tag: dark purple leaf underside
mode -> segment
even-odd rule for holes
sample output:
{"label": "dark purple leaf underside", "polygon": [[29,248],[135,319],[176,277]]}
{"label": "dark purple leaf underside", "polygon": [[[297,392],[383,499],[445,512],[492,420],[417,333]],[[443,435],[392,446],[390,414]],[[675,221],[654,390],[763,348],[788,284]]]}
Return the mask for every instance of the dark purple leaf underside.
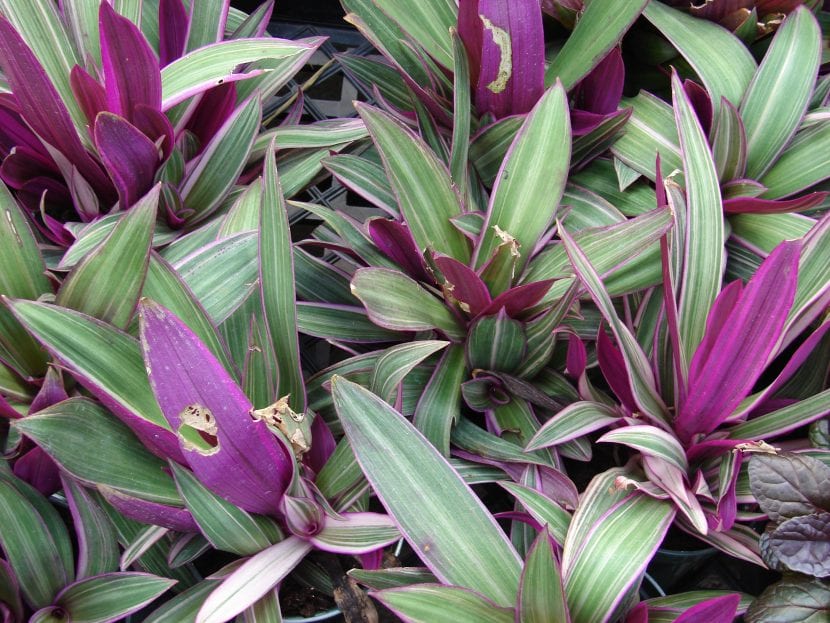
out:
{"label": "dark purple leaf underside", "polygon": [[624,359],[619,349],[612,343],[610,338],[606,335],[605,331],[601,329],[598,334],[596,345],[598,363],[603,376],[620,402],[632,412],[638,411],[631,389],[629,377]]}
{"label": "dark purple leaf underside", "polygon": [[740,600],[740,595],[736,593],[709,599],[689,608],[676,619],[674,623],[732,623],[736,615]]}
{"label": "dark purple leaf underside", "polygon": [[578,87],[579,93],[576,106],[579,110],[604,116],[616,112],[622,96],[625,76],[625,70],[620,49],[614,47],[605,58],[583,79]]}
{"label": "dark purple leaf underside", "polygon": [[208,90],[204,93],[188,123],[187,127],[199,140],[203,148],[215,136],[224,123],[228,120],[235,110],[237,101],[236,92],[236,86],[234,82],[230,82],[219,85]]}
{"label": "dark purple leaf underside", "polygon": [[544,280],[514,287],[506,291],[499,295],[481,311],[480,315],[491,315],[497,313],[500,309],[504,308],[508,316],[514,317],[529,309],[541,301],[552,285],[554,280]]}
{"label": "dark purple leaf underside", "polygon": [[813,192],[798,198],[790,199],[763,199],[752,197],[739,197],[723,200],[724,212],[728,214],[749,213],[758,213],[762,214],[792,212],[800,212],[821,205],[830,192]]}
{"label": "dark purple leaf underside", "polygon": [[104,87],[83,68],[79,64],[71,69],[70,78],[70,85],[73,93],[80,106],[83,111],[89,125],[92,126],[98,113],[107,109],[106,93]]}
{"label": "dark purple leaf underside", "polygon": [[407,225],[403,223],[383,218],[369,220],[368,227],[368,233],[373,242],[383,254],[403,268],[405,273],[417,280],[424,281],[430,281],[425,269],[423,257],[418,248]]}
{"label": "dark purple leaf underside", "polygon": [[[152,387],[163,413],[173,429],[177,431],[187,462],[203,484],[229,501],[250,512],[274,514],[293,473],[293,454],[268,430],[264,420],[253,421],[250,413],[252,406],[246,396],[204,344],[173,314],[156,303],[144,299],[139,306],[141,343]],[[198,432],[203,442],[183,439],[189,433]]]}
{"label": "dark purple leaf underside", "polygon": [[181,0],[159,0],[159,46],[160,66],[163,67],[182,56],[185,48],[189,23],[188,15]]}
{"label": "dark purple leaf underside", "polygon": [[127,209],[148,192],[152,186],[159,158],[156,146],[138,129],[120,116],[103,111],[96,119],[94,130],[95,142],[106,168],[118,191],[121,209]]}
{"label": "dark purple leaf underside", "polygon": [[687,442],[697,433],[709,433],[722,423],[750,391],[764,369],[780,335],[794,298],[797,281],[800,243],[787,241],[776,247],[736,298],[734,288],[727,288],[718,298],[724,295],[731,305],[726,305],[716,299],[709,316],[704,337],[690,364],[688,395],[680,407],[675,426],[680,438]]}
{"label": "dark purple leaf underside", "polygon": [[478,316],[491,302],[491,297],[486,285],[476,273],[466,265],[452,258],[445,256],[434,257],[435,264],[442,273],[444,280],[441,284],[445,289],[445,293],[461,303],[464,310],[472,316]]}
{"label": "dark purple leaf underside", "polygon": [[40,137],[59,151],[74,165],[98,193],[102,193],[111,197],[112,186],[103,171],[90,156],[82,145],[70,116],[58,93],[34,55],[14,28],[6,19],[0,17],[0,66],[16,98],[22,116]]}
{"label": "dark purple leaf underside", "polygon": [[[498,0],[479,0],[476,18],[481,35],[481,58],[476,89],[476,106],[480,112],[491,112],[498,118],[513,114],[528,113],[544,92],[544,41],[541,12],[537,0],[519,0],[509,3]],[[461,33],[462,37],[471,29],[466,27]]]}
{"label": "dark purple leaf underside", "polygon": [[135,107],[142,104],[157,110],[161,110],[161,79],[158,59],[137,26],[128,19],[119,15],[109,3],[103,2],[99,8],[99,22],[101,37],[102,64],[109,111],[116,113],[132,122]]}
{"label": "dark purple leaf underside", "polygon": [[156,525],[180,532],[198,532],[199,528],[193,519],[189,510],[170,506],[133,497],[109,488],[99,487],[102,493],[109,503],[124,516],[144,524]]}
{"label": "dark purple leaf underside", "polygon": [[683,82],[683,89],[693,108],[698,118],[704,133],[708,134],[712,125],[713,115],[713,107],[711,99],[707,91],[700,84],[688,79]]}

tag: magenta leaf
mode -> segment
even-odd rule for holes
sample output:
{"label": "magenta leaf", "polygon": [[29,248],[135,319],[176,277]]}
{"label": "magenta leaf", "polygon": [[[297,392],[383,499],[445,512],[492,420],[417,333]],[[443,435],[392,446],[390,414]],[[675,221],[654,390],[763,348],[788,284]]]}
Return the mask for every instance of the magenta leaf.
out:
{"label": "magenta leaf", "polygon": [[159,46],[160,66],[164,67],[183,55],[185,48],[189,23],[188,14],[180,0],[159,0]]}
{"label": "magenta leaf", "polygon": [[70,78],[70,84],[72,91],[82,110],[90,127],[92,126],[98,113],[107,110],[106,93],[104,87],[81,66],[77,65],[71,69]]}
{"label": "magenta leaf", "polygon": [[525,284],[511,288],[499,295],[482,310],[479,315],[495,315],[500,309],[504,308],[508,316],[515,317],[540,302],[552,285],[554,280],[544,280]]}
{"label": "magenta leaf", "polygon": [[151,189],[159,159],[158,150],[154,144],[144,133],[120,116],[103,111],[96,119],[94,129],[95,142],[103,162],[118,191],[121,209],[127,209]]}
{"label": "magenta leaf", "polygon": [[497,119],[512,114],[528,113],[544,92],[544,42],[541,11],[537,0],[515,0],[509,3],[498,0],[480,0],[476,2],[461,2],[459,10],[459,33],[470,57],[471,77],[476,85],[476,107],[480,113],[491,112]]}
{"label": "magenta leaf", "polygon": [[459,302],[463,310],[473,316],[478,316],[491,302],[490,294],[485,284],[473,269],[455,259],[447,256],[437,256],[432,259],[443,277],[443,282],[439,284],[444,288],[445,299],[449,297]]}
{"label": "magenta leaf", "polygon": [[599,330],[596,344],[597,358],[601,372],[619,401],[624,406],[632,413],[639,411],[631,390],[630,379],[622,353],[612,342],[603,329]]}
{"label": "magenta leaf", "polygon": [[237,94],[235,83],[229,82],[214,87],[204,92],[186,126],[199,140],[202,150],[231,116],[236,108]]}
{"label": "magenta leaf", "polygon": [[735,619],[740,601],[740,595],[736,593],[709,599],[693,606],[681,614],[675,621],[675,623],[731,623]]}
{"label": "magenta leaf", "polygon": [[713,116],[713,107],[711,99],[707,91],[700,85],[692,80],[686,79],[683,84],[683,89],[691,104],[697,116],[705,135],[709,133],[712,124]]}
{"label": "magenta leaf", "polygon": [[156,525],[180,532],[199,532],[199,528],[188,509],[175,507],[134,497],[108,487],[98,486],[99,490],[111,505],[119,512],[129,518],[144,524]]}
{"label": "magenta leaf", "polygon": [[426,271],[423,257],[407,225],[403,223],[384,218],[375,218],[368,221],[368,233],[373,242],[383,254],[403,268],[405,273],[417,280],[427,282],[431,281]]}
{"label": "magenta leaf", "polygon": [[17,477],[31,485],[46,497],[61,489],[60,474],[57,466],[50,456],[41,448],[36,446],[18,458],[14,463],[13,472]]}
{"label": "magenta leaf", "polygon": [[578,85],[575,106],[579,110],[604,116],[616,112],[622,97],[625,75],[625,70],[620,49],[616,46],[609,53]]}
{"label": "magenta leaf", "polygon": [[584,373],[587,362],[587,351],[585,346],[581,339],[576,334],[570,334],[568,341],[568,347],[566,357],[566,370],[571,377],[577,379]]}
{"label": "magenta leaf", "polygon": [[264,514],[275,514],[294,472],[294,458],[289,448],[268,430],[265,421],[251,417],[252,405],[222,365],[190,329],[168,310],[146,299],[139,303],[139,314],[141,342],[152,388],[163,414],[177,434],[187,462],[200,481],[214,492],[247,511]]}
{"label": "magenta leaf", "polygon": [[803,196],[791,199],[762,199],[755,197],[737,197],[723,200],[724,212],[728,214],[749,213],[756,213],[765,214],[804,211],[821,205],[830,192],[814,192]]}
{"label": "magenta leaf", "polygon": [[4,18],[0,17],[0,66],[20,106],[20,114],[37,134],[61,153],[75,166],[99,194],[112,198],[112,186],[102,170],[82,145],[68,111],[52,83],[32,52],[11,24]]}
{"label": "magenta leaf", "polygon": [[162,90],[159,62],[150,46],[136,25],[126,18],[119,15],[109,3],[102,2],[99,11],[102,63],[109,112],[117,113],[133,123],[133,112],[140,103],[160,111]]}
{"label": "magenta leaf", "polygon": [[138,105],[133,112],[133,124],[137,128],[155,144],[162,151],[161,160],[166,160],[170,155],[173,149],[175,137],[174,136],[174,130],[166,115],[158,110],[144,105]]}
{"label": "magenta leaf", "polygon": [[801,246],[798,241],[785,241],[774,249],[742,291],[730,284],[716,299],[710,312],[704,337],[690,364],[688,394],[680,406],[675,427],[682,441],[688,443],[696,433],[710,433],[727,418],[749,392],[763,371],[776,345],[793,302],[798,278],[798,264]]}

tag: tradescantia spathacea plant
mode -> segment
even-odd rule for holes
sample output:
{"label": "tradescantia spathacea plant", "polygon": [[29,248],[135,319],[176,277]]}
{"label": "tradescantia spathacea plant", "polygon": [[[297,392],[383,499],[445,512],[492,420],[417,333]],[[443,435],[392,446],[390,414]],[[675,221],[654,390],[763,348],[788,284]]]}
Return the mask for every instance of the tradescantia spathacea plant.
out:
{"label": "tradescantia spathacea plant", "polygon": [[[9,309],[54,358],[84,389],[12,422],[12,430],[35,442],[65,473],[102,496],[98,503],[127,528],[119,536],[127,549],[121,565],[144,564],[144,553],[160,546],[162,576],[213,549],[244,558],[224,571],[215,565],[216,578],[202,580],[192,573],[177,585],[181,593],[161,610],[156,620],[175,620],[187,608],[198,621],[226,621],[243,612],[279,613],[277,586],[312,550],[361,556],[366,568],[378,566],[382,548],[400,538],[398,530],[386,515],[366,511],[365,503],[334,506],[315,483],[334,446],[330,431],[306,407],[294,313],[294,281],[287,212],[278,181],[274,149],[266,152],[264,176],[245,208],[259,223],[258,231],[240,235],[253,246],[259,280],[253,292],[243,283],[233,283],[242,291],[225,295],[242,300],[243,323],[230,315],[221,326],[225,335],[248,346],[237,360],[207,310],[185,284],[178,271],[149,249],[154,212],[151,204],[140,205],[127,212],[100,249],[104,255],[114,253],[113,240],[129,234],[142,217],[146,277],[137,308],[137,327],[126,313],[124,326],[64,306],[59,293],[57,304],[5,299]],[[83,276],[66,282],[82,289],[92,273],[108,265],[82,260],[77,269]],[[150,296],[174,307],[178,315],[153,300]],[[130,531],[136,520],[150,526]]]}

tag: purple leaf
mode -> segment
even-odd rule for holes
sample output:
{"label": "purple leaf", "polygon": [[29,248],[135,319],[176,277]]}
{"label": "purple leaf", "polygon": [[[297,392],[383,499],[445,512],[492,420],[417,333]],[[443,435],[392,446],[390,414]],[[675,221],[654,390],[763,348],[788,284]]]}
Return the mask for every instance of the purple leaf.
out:
{"label": "purple leaf", "polygon": [[683,89],[693,108],[698,118],[704,133],[708,135],[712,124],[713,116],[713,107],[711,99],[707,91],[697,83],[691,80],[686,79],[683,84]]}
{"label": "purple leaf", "polygon": [[57,466],[44,450],[36,446],[21,456],[15,461],[13,471],[14,475],[31,485],[46,497],[61,489],[60,474]]}
{"label": "purple leaf", "polygon": [[109,487],[99,486],[100,491],[110,504],[119,512],[129,518],[144,524],[156,525],[180,532],[199,532],[199,528],[188,509],[175,507],[130,496]]}
{"label": "purple leaf", "polygon": [[159,46],[160,66],[164,67],[182,56],[184,52],[189,24],[189,18],[181,0],[159,0]]}
{"label": "purple leaf", "polygon": [[509,317],[515,317],[538,303],[543,298],[550,288],[554,280],[550,279],[525,284],[511,288],[499,295],[480,312],[479,316],[493,315],[503,308]]}
{"label": "purple leaf", "polygon": [[798,241],[785,241],[773,250],[743,290],[729,286],[718,296],[711,309],[703,339],[690,364],[688,393],[679,410],[674,426],[681,440],[688,443],[695,434],[712,432],[726,419],[750,391],[767,364],[780,336],[795,295],[798,273],[798,264],[801,246]]}
{"label": "purple leaf", "polygon": [[1,93],[0,98],[0,159],[5,158],[15,146],[25,146],[34,151],[47,155],[40,141],[21,117],[19,105],[14,95],[10,93]]}
{"label": "purple leaf", "polygon": [[819,577],[830,577],[830,512],[819,512],[808,515],[796,517],[786,520],[769,535],[769,545],[774,551],[781,563],[791,570],[808,575]]}
{"label": "purple leaf", "polygon": [[723,200],[724,212],[728,214],[751,213],[767,214],[774,213],[797,212],[804,211],[821,205],[830,192],[813,192],[798,198],[788,199],[762,199],[754,197],[737,197]]}
{"label": "purple leaf", "polygon": [[137,26],[128,19],[118,14],[108,2],[102,2],[99,11],[99,24],[101,36],[101,49],[103,73],[109,111],[116,113],[133,123],[133,112],[140,103],[160,111],[162,90],[159,62],[150,46]]}
{"label": "purple leaf", "polygon": [[400,266],[410,276],[417,280],[428,282],[432,281],[426,271],[423,257],[407,225],[403,223],[384,218],[375,218],[368,221],[368,232],[371,239],[381,252]]}
{"label": "purple leaf", "polygon": [[675,621],[675,623],[731,623],[735,618],[740,601],[740,595],[736,593],[709,599],[693,606],[682,613]]}
{"label": "purple leaf", "polygon": [[69,398],[63,384],[61,374],[53,367],[49,367],[43,381],[40,389],[35,397],[32,401],[29,410],[29,415]]}
{"label": "purple leaf", "polygon": [[52,160],[40,150],[33,150],[26,146],[15,146],[10,154],[3,160],[1,169],[3,181],[12,188],[19,189],[25,187],[27,183],[38,177],[59,178],[60,173]]}
{"label": "purple leaf", "polygon": [[601,372],[619,401],[625,407],[632,413],[639,411],[631,390],[630,381],[624,358],[621,352],[611,341],[603,329],[599,330],[596,344],[597,358]]}
{"label": "purple leaf", "polygon": [[207,145],[233,113],[236,107],[237,95],[235,83],[231,82],[219,85],[204,92],[186,126],[198,139],[202,149]]}
{"label": "purple leaf", "polygon": [[580,110],[604,116],[616,112],[622,97],[625,75],[625,70],[620,49],[615,47],[608,54],[580,83],[577,87],[576,101],[574,107]]}
{"label": "purple leaf", "polygon": [[164,415],[178,436],[188,464],[202,483],[222,497],[248,511],[264,514],[276,514],[281,498],[294,472],[294,458],[289,448],[269,431],[264,420],[254,420],[251,415],[252,405],[221,364],[191,330],[169,311],[157,304],[145,299],[139,305],[141,342],[152,388]]}
{"label": "purple leaf", "polygon": [[492,301],[487,287],[475,271],[459,261],[447,256],[435,256],[433,260],[438,269],[442,273],[444,281],[440,284],[444,290],[445,298],[449,300],[455,299],[461,303],[462,310],[474,317],[479,315]]}
{"label": "purple leaf", "polygon": [[112,186],[103,171],[83,147],[70,116],[57,91],[32,52],[11,24],[4,18],[0,17],[0,66],[19,104],[21,115],[38,135],[72,162],[98,193],[108,199],[113,198]]}
{"label": "purple leaf", "polygon": [[311,447],[303,457],[303,462],[311,468],[315,473],[319,473],[333,453],[337,445],[335,439],[323,417],[317,415],[314,419],[311,425],[311,437],[313,440]]}
{"label": "purple leaf", "polygon": [[120,116],[105,111],[96,118],[94,129],[95,142],[104,164],[118,191],[120,205],[122,210],[126,210],[151,189],[159,159],[158,149],[141,131]]}
{"label": "purple leaf", "polygon": [[568,346],[566,357],[566,369],[568,374],[573,378],[578,378],[584,373],[587,362],[587,352],[584,344],[580,338],[574,334],[569,335]]}
{"label": "purple leaf", "polygon": [[476,86],[476,107],[479,113],[491,112],[497,119],[512,114],[528,113],[544,92],[544,40],[541,13],[538,0],[516,0],[510,3],[497,0],[479,0],[460,3],[458,30],[470,58],[471,80]]}
{"label": "purple leaf", "polygon": [[93,125],[96,117],[100,112],[107,110],[107,102],[105,88],[81,66],[77,65],[71,69],[70,78],[70,84],[72,91],[82,110],[90,127]]}
{"label": "purple leaf", "polygon": [[624,114],[624,111],[606,114],[596,113],[577,109],[573,109],[570,113],[571,128],[573,136],[584,136],[596,129],[608,120],[614,117]]}
{"label": "purple leaf", "polygon": [[144,105],[138,105],[133,112],[133,124],[158,147],[162,150],[161,160],[166,160],[172,152],[174,145],[174,130],[170,122],[165,114],[157,110]]}

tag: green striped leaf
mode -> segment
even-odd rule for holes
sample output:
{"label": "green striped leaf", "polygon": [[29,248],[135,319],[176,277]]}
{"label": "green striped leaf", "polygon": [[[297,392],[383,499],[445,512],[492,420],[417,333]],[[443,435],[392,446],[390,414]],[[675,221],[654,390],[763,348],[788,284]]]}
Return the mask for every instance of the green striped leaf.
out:
{"label": "green striped leaf", "polygon": [[450,455],[450,435],[452,426],[461,416],[461,386],[467,371],[464,349],[460,344],[451,344],[444,353],[417,404],[413,420],[415,426],[446,458]]}
{"label": "green striped leaf", "polygon": [[274,151],[270,148],[265,157],[261,211],[261,221],[259,239],[259,275],[264,317],[275,356],[279,364],[278,396],[290,395],[290,406],[297,412],[304,412],[306,405],[306,396],[300,361],[294,281],[293,256],[285,201],[277,172]]}
{"label": "green striped leaf", "polygon": [[791,142],[761,178],[760,181],[767,189],[761,198],[777,198],[786,197],[808,188],[830,177],[830,151],[824,148],[830,139],[830,123],[823,123],[797,133]]}
{"label": "green striped leaf", "polygon": [[536,538],[531,546],[526,559],[521,582],[517,616],[518,623],[549,623],[553,621],[566,622],[570,619],[563,589],[560,569],[549,540],[550,534],[546,528]]}
{"label": "green striped leaf", "polygon": [[619,414],[612,408],[596,402],[576,402],[569,405],[560,411],[545,423],[528,443],[525,449],[529,451],[560,444],[585,435],[615,423],[619,421]]}
{"label": "green striped leaf", "polygon": [[266,58],[283,61],[272,72],[284,72],[287,68],[292,76],[295,70],[293,66],[295,58],[312,53],[322,41],[313,43],[297,42],[273,38],[258,38],[226,41],[198,49],[172,62],[161,70],[162,88],[162,108],[166,110],[205,89],[223,83],[225,79],[234,74],[238,65]]}
{"label": "green striped leaf", "polygon": [[119,548],[114,528],[90,492],[72,479],[62,474],[61,479],[63,490],[69,504],[78,544],[77,567],[77,578],[80,579],[117,570],[119,565]]}
{"label": "green striped leaf", "polygon": [[551,85],[558,77],[566,91],[570,90],[599,63],[620,40],[648,4],[648,0],[618,0],[613,3],[593,2],[586,4],[572,32],[545,72],[546,85]]}
{"label": "green striped leaf", "polygon": [[[388,63],[363,57],[348,54],[335,56],[348,74],[353,77],[359,82],[376,86],[385,100],[398,109],[408,110],[413,107],[411,92],[407,86],[400,72]],[[345,21],[349,22],[352,18],[347,16]],[[357,22],[356,27],[360,28],[361,24]]]}
{"label": "green striped leaf", "polygon": [[98,388],[122,408],[162,428],[169,430],[169,425],[160,410],[150,387],[138,341],[125,333],[83,314],[51,305],[26,301],[16,301],[10,304],[18,318],[59,361],[88,386]]}
{"label": "green striped leaf", "polygon": [[630,108],[632,113],[625,127],[625,132],[616,140],[611,148],[612,153],[628,166],[654,181],[656,177],[655,168],[656,154],[660,154],[662,174],[666,176],[683,168],[677,128],[672,109],[666,102],[643,90],[636,97],[624,99],[621,103],[621,108]]}
{"label": "green striped leaf", "polygon": [[729,437],[733,439],[764,439],[775,437],[798,428],[827,415],[828,411],[828,400],[830,400],[830,388],[812,396],[782,408],[756,417],[733,427],[729,432]]}
{"label": "green striped leaf", "polygon": [[383,167],[367,159],[352,155],[343,154],[324,159],[321,164],[346,186],[377,207],[394,216],[398,214],[397,202],[385,173]]}
{"label": "green striped leaf", "polygon": [[566,598],[573,623],[598,623],[608,620],[621,599],[636,586],[649,561],[661,542],[674,517],[674,509],[669,502],[654,499],[636,491],[631,493],[614,489],[615,479],[626,474],[623,469],[613,469],[596,476],[581,497],[563,548],[562,569]]}
{"label": "green striped leaf", "polygon": [[192,3],[190,14],[190,22],[185,52],[190,52],[196,49],[219,41],[223,38],[225,25],[223,17],[227,15],[223,8],[225,4],[223,0],[202,0]]}
{"label": "green striped leaf", "polygon": [[270,541],[250,514],[213,493],[203,486],[191,472],[170,461],[170,467],[181,495],[199,527],[213,546],[217,549],[234,553],[241,556],[253,555],[271,545]]}
{"label": "green striped leaf", "polygon": [[451,0],[428,0],[414,4],[405,0],[373,0],[377,8],[392,19],[415,41],[419,44],[438,62],[448,69],[453,69],[451,40],[448,32],[450,28],[455,26],[457,21],[457,4]]}
{"label": "green striped leaf", "polygon": [[796,294],[785,325],[785,342],[789,343],[819,316],[826,305],[826,298],[830,283],[826,268],[830,263],[830,219],[824,218],[815,225],[805,237],[799,261],[798,280]]}
{"label": "green striped leaf", "polygon": [[186,208],[195,211],[188,218],[189,223],[196,223],[206,218],[217,208],[237,181],[248,160],[248,156],[259,128],[261,113],[261,104],[258,98],[253,97],[240,106],[205,147],[196,165],[183,181],[180,190],[181,198]]}
{"label": "green striped leaf", "polygon": [[571,519],[571,515],[558,504],[543,493],[533,488],[508,481],[502,481],[498,483],[514,496],[534,519],[542,525],[547,527],[555,541],[560,544],[564,543]]}
{"label": "green striped leaf", "polygon": [[548,89],[530,112],[515,137],[499,172],[490,198],[484,232],[476,250],[476,265],[480,267],[485,264],[502,240],[499,229],[519,241],[521,255],[518,260],[516,269],[519,273],[531,256],[537,243],[552,223],[564,190],[570,159],[570,122],[565,92],[560,83]]}
{"label": "green striped leaf", "polygon": [[470,453],[498,461],[523,464],[530,463],[548,465],[547,461],[536,455],[524,452],[521,447],[512,442],[492,434],[471,422],[465,417],[461,417],[456,425],[452,430],[451,440],[454,445]]}
{"label": "green striped leaf", "polygon": [[453,81],[453,108],[454,114],[452,140],[450,152],[450,169],[451,177],[459,190],[459,194],[467,206],[467,185],[469,161],[471,106],[470,70],[467,52],[461,39],[456,30],[451,30],[454,70]]}
{"label": "green striped leaf", "polygon": [[253,159],[262,159],[272,141],[275,141],[275,145],[278,150],[291,149],[305,149],[329,147],[343,143],[350,143],[367,137],[368,133],[363,122],[358,119],[332,119],[309,124],[282,126],[260,133],[255,140],[251,155]]}
{"label": "green striped leaf", "polygon": [[218,233],[219,239],[243,232],[256,230],[258,228],[262,186],[258,179],[247,186],[237,198],[224,218]]}
{"label": "green striped leaf", "polygon": [[[52,288],[46,276],[46,267],[38,249],[36,240],[23,213],[5,184],[0,184],[0,210],[3,214],[0,220],[0,265],[3,269],[0,273],[0,295],[35,300],[42,294],[51,292]],[[0,357],[22,376],[40,377],[45,373],[46,359],[45,354],[34,339],[27,333],[4,306],[0,308]]]}
{"label": "green striped leaf", "polygon": [[180,623],[184,621],[193,621],[202,604],[207,597],[219,584],[219,580],[204,580],[173,597],[151,613],[144,619],[144,623]]}
{"label": "green striped leaf", "polygon": [[429,248],[465,263],[469,260],[469,249],[466,237],[451,224],[450,219],[462,212],[459,198],[446,167],[423,141],[388,114],[369,106],[357,104],[357,109],[365,123],[382,157],[387,176],[398,199],[399,206],[416,242],[421,250]]}
{"label": "green striped leaf", "polygon": [[[431,444],[403,417],[379,398],[356,384],[336,376],[331,381],[335,406],[347,436],[368,479],[410,544],[441,581],[476,590],[499,605],[511,606],[516,600],[521,561],[494,519],[475,495]],[[422,521],[425,516],[431,517],[429,523]]]}
{"label": "green striped leaf", "polygon": [[502,308],[500,315],[482,317],[475,321],[470,328],[465,346],[468,361],[471,367],[494,371],[513,372],[523,360],[527,347],[525,331],[521,322],[508,317]]}
{"label": "green striped leaf", "polygon": [[225,623],[257,601],[288,575],[313,547],[309,542],[292,536],[276,544],[248,559],[210,593],[196,616],[195,623]]}
{"label": "green striped leaf", "polygon": [[645,455],[663,459],[675,466],[684,473],[688,472],[689,467],[684,450],[677,438],[663,430],[649,425],[633,425],[613,430],[604,434],[596,442],[607,442],[623,444],[641,452]]}
{"label": "green striped leaf", "polygon": [[714,132],[712,140],[712,152],[719,180],[723,182],[742,177],[745,171],[747,154],[746,133],[740,116],[736,108],[729,101],[723,100],[714,124]]}
{"label": "green striped leaf", "polygon": [[672,44],[684,57],[702,80],[711,98],[716,112],[720,105],[722,96],[737,106],[740,102],[756,70],[756,63],[743,42],[720,26],[709,21],[693,17],[676,9],[671,8],[660,2],[650,2],[642,13]]}
{"label": "green striped leaf", "polygon": [[151,253],[149,266],[141,295],[162,305],[171,311],[187,325],[211,351],[231,375],[235,376],[234,368],[226,349],[205,309],[175,269],[155,253]]}
{"label": "green striped leaf", "polygon": [[800,7],[791,13],[778,30],[740,106],[740,110],[746,132],[747,148],[747,162],[746,177],[758,179],[770,166],[795,132],[807,107],[814,88],[820,58],[821,36],[818,24],[810,11]]}
{"label": "green striped leaf", "polygon": [[515,623],[514,614],[512,608],[500,607],[476,592],[455,586],[444,586],[436,584],[415,584],[407,587],[387,589],[372,594],[388,608],[402,616],[405,621],[412,623],[457,623],[461,621],[474,621],[478,623]]}
{"label": "green striped leaf", "polygon": [[296,246],[293,255],[295,271],[295,283],[298,299],[314,303],[326,303],[344,305],[355,305],[360,302],[351,294],[348,274],[331,263],[316,257]]}
{"label": "green striped leaf", "polygon": [[348,575],[363,585],[373,590],[404,587],[414,584],[431,583],[437,583],[435,576],[424,567],[399,567],[395,568],[372,570],[354,568],[348,571]]}
{"label": "green striped leaf", "polygon": [[692,355],[703,337],[708,313],[715,298],[720,291],[723,271],[725,234],[719,183],[708,142],[676,73],[672,78],[672,88],[677,126],[682,150],[687,195],[686,226],[686,252],[680,286],[680,296],[678,308],[679,326],[682,348],[687,361],[691,360]]}
{"label": "green striped leaf", "polygon": [[738,239],[749,248],[757,249],[767,254],[779,244],[785,240],[791,240],[805,236],[815,224],[814,219],[797,214],[787,213],[779,214],[738,214],[730,216],[729,221],[732,231],[732,236]]}
{"label": "green striped leaf", "polygon": [[503,160],[508,150],[524,120],[523,116],[509,116],[489,125],[473,137],[469,153],[471,161],[474,165],[482,181],[488,186],[492,186],[501,166]]}
{"label": "green striped leaf", "polygon": [[127,427],[95,402],[85,398],[72,398],[40,411],[35,415],[16,421],[15,426],[39,445],[65,470],[74,477],[90,485],[105,485],[126,494],[162,504],[181,506],[182,502],[173,482],[165,470],[166,466],[162,460],[150,453]]}
{"label": "green striped leaf", "polygon": [[138,572],[107,573],[105,574],[81,580],[67,587],[58,597],[55,604],[61,608],[74,623],[106,623],[110,621],[119,620],[131,613],[137,611],[157,598],[175,584],[176,580]]}
{"label": "green striped leaf", "polygon": [[[626,285],[626,275],[633,276],[635,283],[655,284],[660,280],[659,260],[659,238],[672,225],[673,217],[669,209],[663,208],[612,226],[582,230],[573,234],[573,238],[579,245],[599,274],[603,276],[606,287],[611,287],[614,293],[620,292]],[[559,243],[548,247],[532,260],[522,278],[522,284],[549,279],[557,279],[539,304],[550,304],[562,298],[574,283],[574,273],[564,246]]]}
{"label": "green striped leaf", "polygon": [[559,228],[563,242],[576,272],[611,328],[625,360],[633,395],[645,415],[660,422],[667,422],[668,416],[665,406],[657,391],[654,377],[648,359],[629,329],[618,317],[611,300],[594,268],[584,253],[564,229]]}
{"label": "green striped leaf", "polygon": [[401,337],[399,333],[379,326],[371,321],[363,308],[355,306],[320,304],[297,302],[297,315],[298,331],[304,334],[322,338],[347,342],[358,342],[362,343],[398,341]]}
{"label": "green striped leaf", "polygon": [[102,244],[84,258],[67,277],[58,293],[56,302],[62,306],[74,309],[120,328],[125,328],[133,315],[147,270],[153,227],[155,222],[160,186],[158,185],[127,211]]}
{"label": "green striped leaf", "polygon": [[382,268],[364,268],[357,271],[352,280],[352,293],[362,301],[372,321],[384,328],[400,331],[414,331],[438,329],[445,333],[451,338],[462,339],[465,333],[451,312],[444,304],[423,288],[414,280],[398,271]]}
{"label": "green striped leaf", "polygon": [[207,242],[192,253],[173,262],[173,267],[213,323],[220,324],[230,316],[255,290],[258,277],[257,234],[249,231],[218,240]]}
{"label": "green striped leaf", "polygon": [[63,525],[61,533],[52,533],[37,509],[12,482],[13,476],[0,479],[0,523],[4,527],[0,534],[0,544],[7,560],[13,571],[23,596],[32,607],[39,608],[51,605],[58,591],[72,580],[72,570],[61,557],[56,537],[69,544],[69,537]]}
{"label": "green striped leaf", "polygon": [[447,346],[449,342],[437,340],[424,340],[397,345],[386,350],[377,360],[374,367],[369,388],[372,392],[390,404],[394,404],[400,384],[405,376],[418,365],[435,353]]}
{"label": "green striped leaf", "polygon": [[95,4],[81,0],[66,0],[62,5],[66,26],[71,36],[76,50],[82,50],[92,58],[96,63],[100,63],[101,59],[99,24],[98,18],[99,14],[98,8]]}

